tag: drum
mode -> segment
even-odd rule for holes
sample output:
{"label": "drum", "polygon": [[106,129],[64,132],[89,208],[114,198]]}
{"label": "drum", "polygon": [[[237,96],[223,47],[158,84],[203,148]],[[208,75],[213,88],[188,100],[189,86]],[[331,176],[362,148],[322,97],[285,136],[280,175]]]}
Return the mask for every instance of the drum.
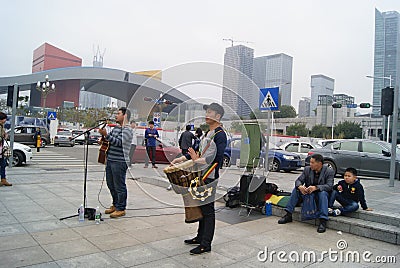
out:
{"label": "drum", "polygon": [[196,222],[202,219],[203,217],[199,204],[198,200],[194,200],[188,191],[191,181],[199,175],[198,172],[192,172],[194,164],[192,160],[190,160],[173,166],[165,167],[164,171],[174,190],[178,194],[182,194],[183,201],[185,208],[185,223],[191,223]]}

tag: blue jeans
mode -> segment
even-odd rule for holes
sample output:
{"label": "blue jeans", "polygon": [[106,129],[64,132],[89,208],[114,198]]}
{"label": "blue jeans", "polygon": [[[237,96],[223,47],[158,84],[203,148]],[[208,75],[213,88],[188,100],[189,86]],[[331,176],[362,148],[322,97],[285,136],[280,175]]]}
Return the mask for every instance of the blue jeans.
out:
{"label": "blue jeans", "polygon": [[5,170],[7,165],[7,162],[5,158],[3,157],[1,158],[0,159],[0,174],[2,179],[5,179],[6,178],[6,174]]}
{"label": "blue jeans", "polygon": [[112,197],[113,204],[118,211],[122,211],[126,209],[127,195],[126,180],[126,176],[127,166],[126,162],[116,162],[107,160],[106,171],[106,181]]}
{"label": "blue jeans", "polygon": [[[319,211],[319,218],[321,218],[326,220],[330,219],[328,217],[328,196],[329,196],[328,192],[324,191],[316,191],[314,192],[316,200],[316,201]],[[290,196],[290,199],[285,209],[288,213],[293,213],[294,210],[299,201],[302,201],[302,195],[300,191],[295,188],[294,188]]]}
{"label": "blue jeans", "polygon": [[338,191],[334,190],[333,190],[330,197],[329,202],[329,207],[332,208],[335,201],[335,200],[339,202],[342,206],[343,207],[338,209],[340,209],[342,214],[344,214],[356,211],[359,207],[358,203],[353,200],[343,197]]}

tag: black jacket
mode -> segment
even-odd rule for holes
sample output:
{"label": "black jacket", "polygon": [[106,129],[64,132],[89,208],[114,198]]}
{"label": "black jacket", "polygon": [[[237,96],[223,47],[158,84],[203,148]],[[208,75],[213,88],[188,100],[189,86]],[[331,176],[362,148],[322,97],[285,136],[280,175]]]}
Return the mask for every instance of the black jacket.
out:
{"label": "black jacket", "polygon": [[342,185],[342,192],[339,192],[344,198],[352,200],[356,202],[360,202],[361,206],[364,210],[368,208],[365,198],[364,191],[363,187],[358,179],[352,184],[348,184],[343,180],[339,181],[338,184],[334,185],[333,190],[337,190],[338,185]]}
{"label": "black jacket", "polygon": [[184,131],[181,135],[179,139],[179,145],[181,149],[187,149],[191,147],[192,147],[193,141],[196,137],[195,138],[194,134],[189,131]]}

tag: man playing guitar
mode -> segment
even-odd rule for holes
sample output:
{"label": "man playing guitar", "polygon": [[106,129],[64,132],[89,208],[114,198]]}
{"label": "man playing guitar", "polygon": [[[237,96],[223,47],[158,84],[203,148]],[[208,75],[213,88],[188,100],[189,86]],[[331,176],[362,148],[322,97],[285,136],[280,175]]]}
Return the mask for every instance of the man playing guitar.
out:
{"label": "man playing guitar", "polygon": [[132,130],[130,126],[129,127],[130,112],[126,107],[120,107],[115,117],[116,122],[118,125],[114,127],[112,131],[107,134],[107,130],[103,128],[98,131],[102,134],[109,143],[109,147],[107,151],[106,170],[106,181],[112,197],[112,206],[108,209],[105,210],[105,214],[110,214],[110,218],[117,218],[125,215],[127,197],[126,178],[126,173],[130,160],[129,156],[130,146],[132,139]]}

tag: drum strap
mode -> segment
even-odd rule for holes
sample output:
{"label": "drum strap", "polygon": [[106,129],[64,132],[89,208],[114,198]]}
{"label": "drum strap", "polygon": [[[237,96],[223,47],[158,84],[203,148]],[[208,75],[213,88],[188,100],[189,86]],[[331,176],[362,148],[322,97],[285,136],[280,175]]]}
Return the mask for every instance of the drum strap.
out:
{"label": "drum strap", "polygon": [[210,138],[210,140],[207,144],[206,146],[202,151],[201,149],[200,157],[204,154],[211,144],[211,143],[217,133],[218,134],[220,132],[224,131],[223,130],[219,130],[213,134]]}
{"label": "drum strap", "polygon": [[211,165],[203,176],[202,179],[203,182],[207,179],[211,172],[218,166],[218,162],[216,162],[212,165]]}

